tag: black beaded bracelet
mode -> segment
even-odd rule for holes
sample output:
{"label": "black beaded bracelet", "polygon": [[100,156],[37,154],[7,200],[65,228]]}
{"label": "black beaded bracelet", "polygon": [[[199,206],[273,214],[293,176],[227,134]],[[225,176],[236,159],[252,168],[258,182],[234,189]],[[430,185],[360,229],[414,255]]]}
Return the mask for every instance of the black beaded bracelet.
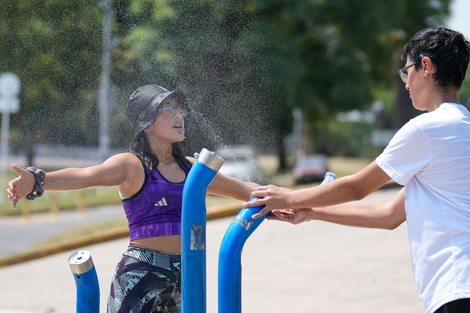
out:
{"label": "black beaded bracelet", "polygon": [[34,188],[32,192],[25,197],[25,198],[29,200],[33,200],[43,195],[44,192],[43,187],[46,175],[44,171],[35,167],[27,167],[26,170],[34,175],[35,181]]}

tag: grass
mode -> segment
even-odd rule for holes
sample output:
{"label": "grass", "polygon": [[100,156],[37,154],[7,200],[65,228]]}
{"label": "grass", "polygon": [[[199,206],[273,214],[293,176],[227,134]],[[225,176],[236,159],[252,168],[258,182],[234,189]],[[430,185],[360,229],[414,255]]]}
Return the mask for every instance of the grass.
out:
{"label": "grass", "polygon": [[13,208],[10,203],[6,201],[0,204],[0,216],[14,216],[21,215],[25,216],[32,214],[48,212],[54,213],[59,211],[74,209],[80,210],[85,208],[111,204],[119,204],[121,201],[116,187],[112,188],[104,188],[59,192],[45,192],[43,196],[32,201],[30,201],[23,199],[18,202],[17,208]]}

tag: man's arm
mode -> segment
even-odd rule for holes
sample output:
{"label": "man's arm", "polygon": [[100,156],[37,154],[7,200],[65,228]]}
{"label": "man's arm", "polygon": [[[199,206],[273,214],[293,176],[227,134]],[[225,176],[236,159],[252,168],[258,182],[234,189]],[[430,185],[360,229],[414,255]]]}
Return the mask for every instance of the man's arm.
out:
{"label": "man's arm", "polygon": [[267,219],[289,222],[293,224],[298,224],[306,221],[319,220],[349,226],[372,228],[394,229],[403,223],[406,219],[406,215],[404,201],[404,189],[403,187],[392,200],[386,203],[364,204],[360,203],[337,205],[326,207],[319,207],[306,209],[273,211]]}
{"label": "man's arm", "polygon": [[361,199],[384,185],[391,179],[374,161],[358,173],[338,179],[330,183],[314,187],[292,191],[292,190],[271,185],[258,187],[251,193],[251,197],[258,198],[258,200],[244,203],[243,206],[250,207],[264,205],[266,207],[252,218],[258,218],[270,211],[278,209],[293,209],[329,206],[333,205]]}

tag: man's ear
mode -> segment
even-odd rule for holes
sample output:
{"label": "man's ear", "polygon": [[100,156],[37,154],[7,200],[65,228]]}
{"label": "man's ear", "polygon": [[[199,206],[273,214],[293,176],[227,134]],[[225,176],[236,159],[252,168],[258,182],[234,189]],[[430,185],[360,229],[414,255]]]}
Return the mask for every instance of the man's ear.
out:
{"label": "man's ear", "polygon": [[430,76],[431,76],[436,72],[436,68],[435,64],[429,57],[425,56],[424,56],[421,61],[421,64],[424,72],[423,75],[425,77],[429,75]]}

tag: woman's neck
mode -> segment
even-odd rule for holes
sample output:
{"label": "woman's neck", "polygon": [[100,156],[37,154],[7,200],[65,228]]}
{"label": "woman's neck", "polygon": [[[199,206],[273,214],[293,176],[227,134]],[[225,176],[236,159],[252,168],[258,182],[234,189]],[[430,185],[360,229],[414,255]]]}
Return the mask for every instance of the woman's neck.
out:
{"label": "woman's neck", "polygon": [[153,142],[148,144],[150,144],[150,146],[151,150],[155,156],[156,156],[160,163],[166,164],[167,165],[175,162],[172,152],[172,144],[164,143]]}

